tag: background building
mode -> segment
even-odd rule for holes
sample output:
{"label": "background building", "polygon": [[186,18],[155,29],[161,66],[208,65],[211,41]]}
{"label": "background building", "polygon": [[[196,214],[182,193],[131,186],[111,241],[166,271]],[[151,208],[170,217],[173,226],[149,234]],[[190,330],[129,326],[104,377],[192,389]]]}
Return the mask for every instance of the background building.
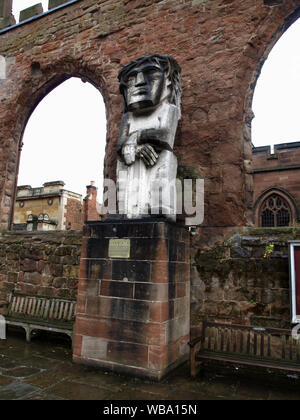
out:
{"label": "background building", "polygon": [[270,146],[256,147],[253,148],[253,170],[254,200],[253,219],[255,226],[267,227],[299,226],[300,182],[300,142],[278,144],[274,146],[274,151],[272,154]]}
{"label": "background building", "polygon": [[61,181],[45,182],[42,187],[34,188],[30,186],[19,186],[17,189],[17,195],[14,210],[14,215],[13,230],[39,231],[56,230],[81,230],[83,221],[82,216],[82,204],[83,200],[81,195],[64,189],[65,182]]}

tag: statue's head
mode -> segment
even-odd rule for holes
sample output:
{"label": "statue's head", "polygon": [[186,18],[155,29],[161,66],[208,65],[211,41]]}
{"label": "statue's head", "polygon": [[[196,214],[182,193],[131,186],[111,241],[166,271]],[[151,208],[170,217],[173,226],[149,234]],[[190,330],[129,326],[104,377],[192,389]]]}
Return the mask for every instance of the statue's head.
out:
{"label": "statue's head", "polygon": [[119,74],[120,90],[124,98],[125,104],[125,111],[145,110],[158,106],[163,99],[167,98],[169,102],[180,107],[180,93],[181,70],[175,59],[168,55],[152,54],[153,55],[142,57],[133,61],[123,67]]}

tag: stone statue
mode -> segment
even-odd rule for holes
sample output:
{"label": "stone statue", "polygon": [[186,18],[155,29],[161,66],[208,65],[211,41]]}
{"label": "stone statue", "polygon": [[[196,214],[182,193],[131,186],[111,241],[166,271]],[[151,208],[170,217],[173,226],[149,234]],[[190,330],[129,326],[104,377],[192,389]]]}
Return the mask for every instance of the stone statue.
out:
{"label": "stone statue", "polygon": [[175,59],[168,55],[155,54],[132,61],[119,72],[120,90],[124,98],[125,107],[117,146],[119,157],[117,168],[118,194],[119,213],[125,215],[129,218],[139,218],[149,214],[154,215],[162,214],[171,219],[176,220],[176,192],[175,183],[177,171],[177,159],[173,152],[174,140],[178,123],[181,116],[180,108],[181,92],[181,70]]}

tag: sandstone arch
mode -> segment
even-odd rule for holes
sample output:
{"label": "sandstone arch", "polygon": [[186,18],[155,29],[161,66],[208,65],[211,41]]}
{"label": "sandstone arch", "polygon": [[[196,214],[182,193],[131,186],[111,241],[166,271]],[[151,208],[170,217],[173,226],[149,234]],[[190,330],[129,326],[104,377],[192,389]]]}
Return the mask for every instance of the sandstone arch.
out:
{"label": "sandstone arch", "polygon": [[[38,104],[53,90],[71,77],[76,77],[90,83],[99,90],[103,97],[105,103],[107,104],[105,92],[105,86],[102,78],[99,74],[99,72],[95,74],[87,68],[83,68],[75,61],[62,62],[52,63],[51,67],[44,68],[38,61],[32,61],[29,67],[29,71],[27,76],[22,82],[18,89],[15,105],[5,111],[9,114],[5,121],[11,122],[12,126],[6,123],[5,128],[6,130],[10,129],[11,135],[4,143],[3,154],[6,154],[9,163],[7,166],[7,177],[5,190],[6,194],[4,201],[7,207],[13,205],[16,192],[16,187],[18,171],[23,135],[28,121]],[[13,212],[7,208],[6,212],[7,218],[7,227],[9,228],[12,222]]]}
{"label": "sandstone arch", "polygon": [[251,159],[251,136],[249,128],[253,89],[260,68],[269,50],[283,32],[299,15],[299,4],[297,0],[283,1],[227,1],[215,0],[200,2],[192,0],[175,2],[171,0],[147,2],[137,0],[133,3],[120,0],[112,3],[107,0],[97,3],[91,0],[86,0],[74,3],[26,23],[4,31],[0,36],[0,54],[7,57],[8,77],[0,86],[0,97],[5,99],[0,103],[2,160],[0,190],[1,210],[0,221],[1,229],[8,229],[17,168],[18,146],[26,121],[31,111],[41,98],[65,77],[79,75],[90,78],[101,91],[106,104],[108,121],[105,176],[114,178],[116,154],[114,146],[118,135],[122,106],[118,88],[117,74],[122,66],[138,56],[158,52],[172,55],[181,64],[183,77],[182,120],[175,144],[184,171],[192,171],[194,175],[205,179],[206,197],[206,210],[200,243],[205,243],[208,235],[213,244],[218,237],[232,234],[233,229],[240,228],[251,220],[252,204],[251,174],[247,166]]}

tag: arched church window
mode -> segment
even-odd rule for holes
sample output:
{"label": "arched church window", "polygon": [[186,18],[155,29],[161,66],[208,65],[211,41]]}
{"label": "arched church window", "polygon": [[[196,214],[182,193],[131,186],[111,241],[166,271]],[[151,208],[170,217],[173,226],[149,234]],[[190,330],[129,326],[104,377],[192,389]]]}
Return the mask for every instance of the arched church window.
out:
{"label": "arched church window", "polygon": [[280,227],[289,226],[292,218],[291,215],[291,210],[287,202],[284,198],[277,194],[272,194],[266,198],[261,207],[260,214],[261,227]]}

